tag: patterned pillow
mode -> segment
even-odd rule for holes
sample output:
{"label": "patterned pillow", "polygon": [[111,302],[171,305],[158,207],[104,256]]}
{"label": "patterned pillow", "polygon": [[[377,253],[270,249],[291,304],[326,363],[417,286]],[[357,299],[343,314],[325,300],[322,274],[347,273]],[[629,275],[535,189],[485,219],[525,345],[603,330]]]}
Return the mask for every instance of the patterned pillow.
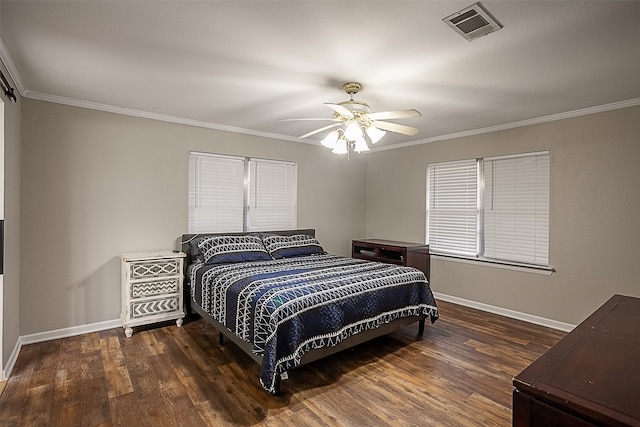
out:
{"label": "patterned pillow", "polygon": [[208,237],[199,242],[198,246],[204,258],[205,264],[230,263],[252,261],[271,260],[272,258],[266,250],[259,236],[245,235],[243,236],[214,236]]}
{"label": "patterned pillow", "polygon": [[285,236],[275,235],[262,236],[264,237],[262,239],[267,250],[275,259],[325,253],[319,242],[314,236],[300,234],[298,235]]}

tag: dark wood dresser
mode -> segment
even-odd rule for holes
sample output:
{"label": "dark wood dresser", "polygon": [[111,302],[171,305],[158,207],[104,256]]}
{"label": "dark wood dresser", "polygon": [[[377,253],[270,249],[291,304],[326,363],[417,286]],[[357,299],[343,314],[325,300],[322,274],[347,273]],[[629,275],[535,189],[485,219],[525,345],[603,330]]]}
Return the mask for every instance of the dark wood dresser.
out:
{"label": "dark wood dresser", "polygon": [[411,243],[377,239],[359,239],[357,240],[352,240],[352,257],[372,261],[382,262],[413,267],[423,271],[427,279],[430,280],[429,246],[424,244]]}
{"label": "dark wood dresser", "polygon": [[513,425],[518,427],[529,426],[640,426],[640,298],[615,295],[536,361],[514,378],[513,407]]}

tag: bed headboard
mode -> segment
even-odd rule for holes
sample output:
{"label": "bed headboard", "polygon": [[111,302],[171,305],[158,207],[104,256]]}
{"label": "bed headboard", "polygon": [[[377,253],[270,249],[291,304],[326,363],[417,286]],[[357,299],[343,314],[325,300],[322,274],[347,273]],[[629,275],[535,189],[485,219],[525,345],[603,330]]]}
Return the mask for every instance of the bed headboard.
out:
{"label": "bed headboard", "polygon": [[231,235],[251,235],[272,234],[288,236],[290,235],[303,234],[310,235],[315,237],[315,229],[298,229],[294,230],[266,231],[254,232],[243,232],[221,233],[207,233],[187,234],[183,234],[181,240],[181,250],[187,255],[184,263],[185,269],[193,262],[192,246],[191,243],[194,239],[200,239],[208,236]]}

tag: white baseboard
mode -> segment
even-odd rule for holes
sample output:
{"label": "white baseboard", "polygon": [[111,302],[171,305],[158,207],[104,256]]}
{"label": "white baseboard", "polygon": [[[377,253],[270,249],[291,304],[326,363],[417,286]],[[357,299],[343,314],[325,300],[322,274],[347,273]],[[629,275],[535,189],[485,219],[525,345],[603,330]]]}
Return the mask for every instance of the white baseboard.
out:
{"label": "white baseboard", "polygon": [[8,379],[14,366],[22,346],[21,339],[19,336],[16,344],[8,359],[3,371],[3,379]]}
{"label": "white baseboard", "polygon": [[575,325],[520,312],[461,298],[445,294],[434,292],[434,296],[438,299],[460,305],[469,307],[515,319],[563,331],[568,332],[575,328]]}
{"label": "white baseboard", "polygon": [[[120,318],[115,320],[100,322],[73,327],[20,336],[12,352],[4,369],[5,378],[9,377],[14,366],[21,348],[24,345],[73,336],[100,331],[123,326]],[[434,292],[434,296],[438,299],[496,314],[551,328],[568,332],[573,329],[575,325],[557,321],[533,315],[461,298],[440,293]]]}
{"label": "white baseboard", "polygon": [[82,334],[96,332],[122,326],[122,322],[119,318],[114,320],[106,321],[66,328],[26,335],[19,337],[4,369],[5,378],[9,378],[22,346],[24,345],[47,341],[62,338],[80,335]]}
{"label": "white baseboard", "polygon": [[122,326],[122,322],[119,318],[115,320],[106,321],[89,324],[67,328],[60,329],[21,336],[21,340],[23,345],[47,341],[60,338],[64,338],[89,333],[96,332]]}

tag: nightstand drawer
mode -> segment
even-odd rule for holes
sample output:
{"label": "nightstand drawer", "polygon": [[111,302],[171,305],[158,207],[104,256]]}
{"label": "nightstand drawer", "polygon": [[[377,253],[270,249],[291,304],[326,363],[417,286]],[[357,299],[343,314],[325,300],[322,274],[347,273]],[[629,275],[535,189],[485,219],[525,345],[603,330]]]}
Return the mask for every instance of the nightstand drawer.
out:
{"label": "nightstand drawer", "polygon": [[130,304],[130,314],[132,319],[135,319],[179,311],[179,295],[171,296],[172,297],[136,302]]}
{"label": "nightstand drawer", "polygon": [[183,263],[184,253],[173,251],[157,251],[153,252],[124,253],[120,255],[121,261],[121,291],[122,307],[121,316],[126,337],[131,337],[133,333],[133,327],[171,320],[175,320],[178,327],[182,326],[184,314],[183,303]]}
{"label": "nightstand drawer", "polygon": [[166,260],[155,260],[140,262],[134,262],[130,263],[130,279],[132,280],[164,276],[181,275],[181,260],[173,259],[168,259]]}
{"label": "nightstand drawer", "polygon": [[180,288],[179,278],[174,278],[163,280],[148,281],[132,283],[130,287],[131,292],[130,297],[132,300],[156,296],[160,295],[175,294],[179,292]]}

